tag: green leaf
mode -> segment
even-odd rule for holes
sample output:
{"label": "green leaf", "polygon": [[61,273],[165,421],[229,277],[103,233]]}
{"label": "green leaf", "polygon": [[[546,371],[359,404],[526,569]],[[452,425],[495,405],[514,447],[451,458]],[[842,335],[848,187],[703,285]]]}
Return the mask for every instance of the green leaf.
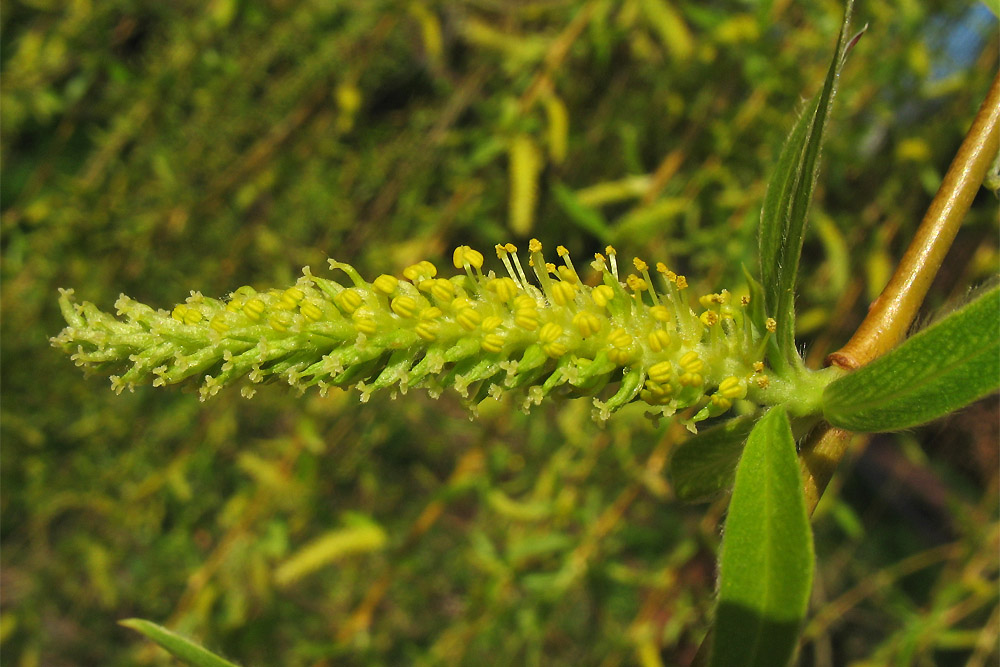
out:
{"label": "green leaf", "polygon": [[899,347],[868,365],[831,383],[823,392],[824,417],[835,426],[854,431],[891,431],[923,424],[960,408],[1000,389],[1000,288],[994,286],[963,307],[907,340]]}
{"label": "green leaf", "polygon": [[558,182],[552,184],[552,191],[555,200],[572,222],[584,230],[592,234],[603,242],[608,242],[613,235],[606,220],[598,210],[581,202],[575,193],[564,185]]}
{"label": "green leaf", "polygon": [[710,500],[715,495],[731,486],[744,444],[754,423],[753,416],[748,415],[730,420],[722,424],[700,432],[680,445],[673,454],[670,464],[670,474],[673,488],[679,499],[688,502],[701,502]]}
{"label": "green leaf", "polygon": [[175,657],[195,667],[238,667],[234,664],[210,652],[204,648],[185,638],[161,626],[146,620],[133,618],[119,621],[120,625],[130,628],[142,634],[162,647]]}
{"label": "green leaf", "polygon": [[726,520],[720,558],[720,581],[711,662],[712,667],[774,667],[787,664],[793,654],[811,590],[813,570],[813,550],[811,528],[806,510],[799,464],[788,418],[783,408],[777,406],[759,420],[751,432],[737,469],[732,498]]}
{"label": "green leaf", "polygon": [[819,170],[819,156],[827,121],[829,117],[846,51],[855,40],[849,40],[848,31],[854,0],[847,0],[845,8],[845,15],[833,58],[822,89],[811,101],[794,126],[780,154],[769,182],[762,209],[759,235],[761,276],[765,291],[767,313],[777,320],[776,342],[783,356],[782,363],[799,364],[794,341],[794,308],[795,286],[808,212]]}

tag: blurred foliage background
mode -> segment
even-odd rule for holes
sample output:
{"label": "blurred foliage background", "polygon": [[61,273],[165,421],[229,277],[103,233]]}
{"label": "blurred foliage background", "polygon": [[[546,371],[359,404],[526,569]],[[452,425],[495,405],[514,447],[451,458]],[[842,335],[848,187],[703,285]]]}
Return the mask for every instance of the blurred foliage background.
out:
{"label": "blurred foliage background", "polygon": [[[433,2],[23,0],[6,3],[0,22],[2,163],[2,542],[0,649],[9,665],[170,665],[169,657],[115,621],[133,615],[166,624],[247,665],[509,664],[546,665],[687,664],[707,628],[723,500],[706,507],[674,503],[664,464],[685,431],[673,424],[655,428],[637,410],[625,411],[600,430],[585,400],[545,404],[529,415],[489,400],[472,421],[453,396],[377,397],[362,406],[353,392],[295,397],[279,386],[263,388],[251,402],[229,391],[204,404],[190,393],[144,389],[118,397],[47,344],[61,327],[55,288],[73,286],[79,297],[109,308],[120,292],[165,309],[195,289],[221,296],[240,286],[290,285],[304,264],[321,271],[330,254],[374,276],[425,258],[445,264],[458,243],[484,249],[533,235],[585,257],[607,244],[670,264],[700,287],[740,286],[741,264],[755,265],[755,225],[769,169],[803,99],[818,88],[843,11],[836,1],[550,0]],[[818,572],[802,665],[988,665],[998,661],[998,412],[994,399],[926,429],[858,444],[816,517]],[[808,357],[817,365],[853,331],[913,232],[997,68],[998,23],[982,4],[951,0],[864,0],[855,22],[870,25],[845,69],[803,263],[800,328]],[[998,269],[996,199],[981,194],[930,297],[929,312]]]}

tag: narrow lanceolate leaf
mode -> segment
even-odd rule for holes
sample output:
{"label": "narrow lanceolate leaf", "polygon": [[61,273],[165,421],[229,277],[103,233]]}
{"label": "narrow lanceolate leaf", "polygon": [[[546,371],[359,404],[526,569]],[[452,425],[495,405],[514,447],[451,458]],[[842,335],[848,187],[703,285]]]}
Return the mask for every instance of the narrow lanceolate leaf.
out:
{"label": "narrow lanceolate leaf", "polygon": [[799,627],[804,616],[811,589],[813,569],[813,550],[811,530],[806,510],[798,461],[790,425],[784,409],[779,407],[766,414],[752,430],[738,466],[721,549],[719,595],[711,661],[713,667],[777,667],[788,664],[796,645]]}
{"label": "narrow lanceolate leaf", "polygon": [[812,100],[794,126],[780,154],[770,180],[762,209],[759,233],[761,278],[766,291],[766,312],[777,320],[776,338],[783,358],[771,360],[775,364],[798,363],[794,340],[794,299],[796,278],[808,212],[819,169],[819,157],[825,129],[833,103],[846,50],[852,42],[848,33],[854,0],[848,0],[836,50],[822,89]]}
{"label": "narrow lanceolate leaf", "polygon": [[187,639],[157,624],[141,619],[126,619],[118,623],[142,634],[162,647],[175,657],[195,667],[238,667],[233,663],[228,661]]}
{"label": "narrow lanceolate leaf", "polygon": [[747,415],[730,420],[723,424],[701,432],[685,441],[674,453],[670,465],[670,475],[675,493],[679,499],[688,502],[700,502],[709,500],[715,495],[731,486],[744,444],[754,423],[752,416]]}
{"label": "narrow lanceolate leaf", "polygon": [[823,397],[824,416],[833,425],[853,431],[891,431],[919,425],[949,413],[1000,389],[1000,288],[994,287],[953,313],[912,337],[895,350],[859,370],[833,382],[825,389]]}

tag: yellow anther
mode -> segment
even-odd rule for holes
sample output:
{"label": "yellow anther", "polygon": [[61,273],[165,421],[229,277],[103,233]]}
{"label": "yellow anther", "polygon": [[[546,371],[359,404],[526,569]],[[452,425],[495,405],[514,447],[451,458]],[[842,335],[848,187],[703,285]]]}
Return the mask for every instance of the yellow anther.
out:
{"label": "yellow anther", "polygon": [[286,308],[290,310],[293,309],[301,302],[305,295],[303,291],[296,287],[290,287],[283,292],[281,298],[281,304]]}
{"label": "yellow anther", "polygon": [[678,382],[683,386],[700,386],[703,382],[703,378],[699,373],[691,372],[682,373],[678,378]]}
{"label": "yellow anther", "polygon": [[611,331],[608,336],[608,342],[617,349],[624,349],[631,345],[633,341],[633,337],[623,328],[618,328]]}
{"label": "yellow anther", "polygon": [[511,243],[508,243],[504,245],[504,249],[509,253],[513,253],[517,251],[517,249],[515,245]]}
{"label": "yellow anther", "polygon": [[502,336],[498,334],[492,333],[485,336],[482,341],[481,346],[485,351],[493,353],[498,353],[503,349],[504,340]]}
{"label": "yellow anther", "polygon": [[586,338],[598,332],[601,326],[601,318],[589,311],[583,311],[577,312],[572,321],[573,325],[577,328],[583,338]]}
{"label": "yellow anther", "polygon": [[626,279],[626,283],[630,289],[636,292],[644,291],[647,287],[646,281],[633,274],[629,274]]}
{"label": "yellow anther", "polygon": [[502,278],[495,278],[488,281],[486,285],[487,289],[497,294],[498,298],[504,302],[509,302],[516,296],[519,290],[514,280],[508,277]]}
{"label": "yellow anther", "polygon": [[437,339],[438,323],[430,320],[423,320],[414,329],[417,334],[425,341],[432,342]]}
{"label": "yellow anther", "polygon": [[732,401],[726,397],[722,396],[716,394],[716,395],[711,396],[710,400],[713,406],[723,412],[730,409],[732,406]]}
{"label": "yellow anther", "polygon": [[572,269],[566,266],[559,266],[557,269],[557,274],[563,281],[576,285],[579,281],[579,277]]}
{"label": "yellow anther", "polygon": [[767,389],[769,386],[769,377],[766,375],[762,375],[756,378],[756,383],[760,389]]}
{"label": "yellow anther", "polygon": [[264,302],[260,299],[255,297],[246,302],[243,307],[242,311],[251,321],[256,322],[260,321],[262,315],[266,308]]}
{"label": "yellow anther", "polygon": [[665,263],[659,262],[656,266],[657,271],[662,274],[668,282],[672,282],[676,283],[678,277],[676,273],[666,267]]}
{"label": "yellow anther", "polygon": [[648,271],[648,264],[644,261],[637,257],[633,258],[633,264],[638,271]]}
{"label": "yellow anther", "polygon": [[720,293],[716,295],[720,305],[725,305],[730,302],[731,293],[727,290],[723,289]]}
{"label": "yellow anther", "polygon": [[662,322],[666,322],[671,319],[669,310],[666,306],[658,305],[650,308],[648,312],[652,315],[655,320]]}
{"label": "yellow anther", "polygon": [[495,250],[499,259],[503,259],[504,256],[506,256],[507,252],[503,245],[499,244],[495,244]]}
{"label": "yellow anther", "polygon": [[607,351],[608,358],[615,364],[623,366],[628,364],[632,361],[633,355],[633,351],[630,349],[621,349],[613,348]]}
{"label": "yellow anther", "polygon": [[399,281],[396,277],[386,274],[382,274],[375,279],[373,283],[374,288],[385,295],[391,295],[396,290]]}
{"label": "yellow anther", "polygon": [[244,298],[239,296],[234,296],[229,302],[226,306],[226,310],[230,312],[237,313],[241,312],[243,308],[244,302]]}
{"label": "yellow anther", "polygon": [[183,323],[185,320],[185,316],[189,309],[185,304],[178,304],[172,311],[171,317],[176,320]]}
{"label": "yellow anther", "polygon": [[375,320],[362,311],[357,311],[352,320],[355,327],[359,332],[368,335],[373,335],[377,329],[377,324]]}
{"label": "yellow anther", "polygon": [[699,303],[705,308],[710,308],[714,304],[719,303],[716,299],[717,295],[713,294],[707,294],[699,297]]}
{"label": "yellow anther", "polygon": [[334,303],[344,312],[348,314],[352,314],[362,305],[363,300],[360,294],[352,288],[347,288],[336,294],[333,298]]}
{"label": "yellow anther", "polygon": [[664,383],[659,383],[652,379],[647,379],[645,383],[645,388],[653,394],[659,396],[672,393],[673,389],[672,385]]}
{"label": "yellow anther", "polygon": [[745,397],[747,391],[745,386],[736,376],[731,376],[724,379],[720,384],[717,393],[722,396],[728,399],[741,399]]}
{"label": "yellow anther", "polygon": [[648,379],[645,384],[645,388],[654,396],[658,398],[668,397],[672,395],[674,391],[673,386],[665,382],[663,383],[659,383],[651,379]]}
{"label": "yellow anther", "polygon": [[404,318],[411,318],[415,315],[418,304],[414,299],[408,296],[399,296],[391,300],[390,306],[391,310],[397,315]]}
{"label": "yellow anther", "polygon": [[605,250],[606,254],[610,257],[611,256],[615,256],[616,254],[616,250],[611,245],[607,245]]}
{"label": "yellow anther", "polygon": [[564,306],[574,301],[576,290],[574,286],[567,282],[558,281],[551,284],[552,299],[555,304],[560,306]]}
{"label": "yellow anther", "polygon": [[495,316],[489,316],[484,318],[482,322],[481,327],[484,331],[492,331],[496,329],[501,326],[503,322],[502,318]]}
{"label": "yellow anther", "polygon": [[595,253],[594,258],[595,256],[595,261],[602,264],[606,262],[606,259],[604,255],[600,253]]}
{"label": "yellow anther", "polygon": [[565,355],[568,350],[567,346],[563,342],[554,341],[554,342],[543,344],[542,349],[549,357],[554,359]]}
{"label": "yellow anther", "polygon": [[468,265],[478,269],[483,266],[484,258],[482,254],[468,246],[464,245],[456,248],[453,254],[453,263],[456,268],[461,269]]}
{"label": "yellow anther", "polygon": [[752,364],[752,368],[756,373],[760,373],[764,371],[765,366],[762,361],[757,361]]}
{"label": "yellow anther", "polygon": [[204,318],[201,312],[195,309],[189,309],[185,314],[184,318],[184,322],[189,325],[193,325],[198,323]]}
{"label": "yellow anther", "polygon": [[536,309],[537,304],[533,297],[524,294],[514,298],[514,309]]}
{"label": "yellow anther", "polygon": [[592,299],[597,306],[603,308],[611,301],[614,296],[614,291],[609,285],[601,285],[594,288],[591,293]]}
{"label": "yellow anther", "polygon": [[692,350],[683,355],[678,362],[680,366],[685,372],[692,373],[696,373],[702,370],[704,366],[703,362],[699,357],[696,352]]}
{"label": "yellow anther", "polygon": [[562,335],[563,331],[561,326],[553,322],[548,322],[541,327],[538,335],[539,339],[542,343],[550,343],[555,341]]}
{"label": "yellow anther", "polygon": [[442,279],[436,279],[432,281],[427,281],[431,283],[431,292],[433,296],[442,302],[450,301],[455,296],[455,289],[454,285],[450,280]]}
{"label": "yellow anther", "polygon": [[749,305],[750,303],[750,297],[745,295],[741,297],[740,302],[741,306],[745,307]]}
{"label": "yellow anther", "polygon": [[554,275],[556,272],[556,265],[548,261],[545,265],[545,269],[547,274]]}
{"label": "yellow anther", "polygon": [[419,316],[420,320],[432,320],[442,316],[443,312],[440,308],[433,306],[428,307],[420,311]]}
{"label": "yellow anther", "polygon": [[564,247],[566,246],[559,245],[556,249],[558,256],[563,257],[567,256],[570,252]]}
{"label": "yellow anther", "polygon": [[459,310],[456,316],[456,320],[465,330],[470,331],[474,330],[482,321],[482,317],[478,312],[471,308],[464,308]]}
{"label": "yellow anther", "polygon": [[672,364],[668,361],[662,361],[655,364],[649,368],[647,373],[650,379],[657,383],[662,384],[668,382],[672,376]]}
{"label": "yellow anther", "polygon": [[682,275],[676,275],[676,285],[679,290],[683,290],[683,289],[687,288],[688,284],[686,277]]}
{"label": "yellow anther", "polygon": [[669,403],[673,392],[673,387],[670,385],[658,385],[652,381],[647,381],[645,389],[640,392],[640,399],[653,406],[665,405]]}
{"label": "yellow anther", "polygon": [[268,318],[268,323],[275,331],[282,332],[287,331],[293,320],[291,315],[283,310],[276,312]]}
{"label": "yellow anther", "polygon": [[533,331],[538,327],[539,321],[539,312],[533,308],[517,309],[514,315],[514,321],[516,325],[529,331]]}
{"label": "yellow anther", "polygon": [[767,318],[765,322],[765,326],[767,331],[771,333],[776,333],[777,323],[774,318]]}
{"label": "yellow anther", "polygon": [[674,394],[674,389],[673,385],[667,384],[661,384],[652,380],[646,380],[645,388],[638,396],[651,405],[665,405],[670,402],[670,397]]}
{"label": "yellow anther", "polygon": [[648,340],[650,348],[653,352],[658,353],[666,349],[669,345],[671,340],[669,334],[660,328],[651,332],[648,336]]}
{"label": "yellow anther", "polygon": [[719,322],[719,314],[714,311],[708,310],[700,314],[699,318],[705,326],[709,327],[713,326]]}
{"label": "yellow anther", "polygon": [[229,330],[229,325],[224,320],[223,314],[219,313],[214,316],[208,325],[218,333],[222,334]]}
{"label": "yellow anther", "polygon": [[312,321],[319,321],[323,316],[323,311],[316,305],[310,302],[304,302],[299,305],[299,310],[302,316]]}
{"label": "yellow anther", "polygon": [[435,266],[428,261],[424,260],[416,264],[412,265],[403,270],[403,274],[405,278],[415,284],[419,282],[436,276],[437,270]]}
{"label": "yellow anther", "polygon": [[541,252],[542,248],[542,244],[537,239],[533,238],[529,242],[529,252],[534,253]]}

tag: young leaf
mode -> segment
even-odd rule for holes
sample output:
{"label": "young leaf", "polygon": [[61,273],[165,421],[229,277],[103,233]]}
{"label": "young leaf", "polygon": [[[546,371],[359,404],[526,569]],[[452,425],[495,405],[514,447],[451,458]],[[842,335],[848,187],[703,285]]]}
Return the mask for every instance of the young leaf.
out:
{"label": "young leaf", "polygon": [[710,664],[714,667],[774,667],[788,664],[795,648],[800,624],[805,614],[812,583],[813,565],[812,535],[804,500],[801,474],[789,421],[783,408],[777,407],[768,412],[752,429],[738,466],[721,549],[719,594]]}
{"label": "young leaf", "polygon": [[891,431],[918,425],[947,414],[997,390],[1000,384],[1000,288],[993,287],[953,313],[912,337],[895,350],[864,367],[831,383],[823,392],[824,417],[835,426],[854,431]]}
{"label": "young leaf", "polygon": [[204,648],[185,638],[161,626],[146,620],[133,618],[120,621],[119,624],[134,630],[144,635],[162,647],[175,657],[195,667],[237,667],[236,665],[210,652]]}
{"label": "young leaf", "polygon": [[854,0],[847,0],[844,19],[834,55],[822,89],[810,103],[793,128],[780,154],[769,182],[762,209],[759,233],[761,279],[765,289],[767,313],[777,320],[777,345],[783,355],[782,363],[799,363],[794,341],[794,307],[795,285],[808,211],[819,168],[819,156],[827,121],[829,117],[846,51],[855,42],[847,36]]}
{"label": "young leaf", "polygon": [[732,485],[734,474],[745,442],[754,423],[753,416],[748,415],[734,419],[701,432],[682,443],[673,454],[670,464],[670,474],[673,487],[678,498],[687,502],[700,502],[709,500],[716,494]]}

